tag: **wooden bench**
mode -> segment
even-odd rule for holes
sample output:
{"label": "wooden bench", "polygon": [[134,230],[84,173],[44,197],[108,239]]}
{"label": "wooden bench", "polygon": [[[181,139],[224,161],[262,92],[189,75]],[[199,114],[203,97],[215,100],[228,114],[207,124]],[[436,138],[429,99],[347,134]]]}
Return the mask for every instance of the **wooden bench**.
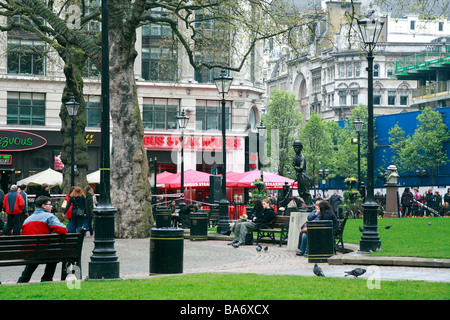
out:
{"label": "wooden bench", "polygon": [[79,269],[81,278],[81,255],[84,237],[87,230],[83,229],[80,233],[70,233],[63,235],[56,234],[38,235],[0,236],[0,267],[7,266],[14,266],[34,264],[42,264],[62,262],[61,280],[66,280],[68,266],[71,264],[76,265]]}
{"label": "wooden bench", "polygon": [[261,225],[257,231],[257,239],[256,241],[258,245],[262,238],[269,238],[276,244],[275,233],[280,233],[279,246],[282,246],[283,242],[287,239],[289,231],[289,225],[290,217],[288,216],[275,215],[273,222],[271,226],[267,225]]}
{"label": "wooden bench", "polygon": [[335,251],[339,251],[343,253],[345,253],[344,248],[343,238],[343,234],[347,219],[349,218],[345,217],[344,219],[339,222],[339,226],[337,230],[334,232],[335,250]]}

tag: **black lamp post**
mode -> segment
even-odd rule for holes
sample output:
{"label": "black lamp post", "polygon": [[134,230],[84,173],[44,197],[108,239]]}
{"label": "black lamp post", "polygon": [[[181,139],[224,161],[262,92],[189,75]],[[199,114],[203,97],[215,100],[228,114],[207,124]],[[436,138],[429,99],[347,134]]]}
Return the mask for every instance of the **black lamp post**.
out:
{"label": "black lamp post", "polygon": [[319,169],[319,173],[322,177],[322,197],[326,196],[325,195],[325,187],[326,179],[330,172],[331,171],[327,168],[325,169]]}
{"label": "black lamp post", "polygon": [[231,86],[233,79],[232,77],[226,75],[226,72],[223,68],[219,77],[214,78],[215,84],[219,92],[222,96],[222,138],[222,151],[223,155],[222,168],[222,198],[219,202],[219,220],[217,229],[217,233],[221,234],[225,234],[230,230],[228,210],[228,206],[229,202],[227,201],[226,192],[226,117],[226,105],[225,94],[227,94]]}
{"label": "black lamp post", "polygon": [[102,57],[101,88],[102,94],[101,132],[100,163],[101,161],[100,173],[100,196],[98,205],[94,209],[94,223],[95,229],[93,254],[89,263],[89,272],[88,279],[92,280],[115,279],[119,279],[119,262],[114,248],[115,228],[115,213],[118,211],[112,206],[110,195],[110,92],[109,69],[109,9],[108,0],[102,0]]}
{"label": "black lamp post", "polygon": [[189,117],[186,116],[184,110],[182,110],[182,113],[176,117],[177,119],[178,125],[181,130],[182,134],[181,135],[181,192],[182,196],[179,204],[180,208],[185,206],[184,193],[184,140],[184,131],[186,128],[189,121]]}
{"label": "black lamp post", "polygon": [[266,128],[264,125],[262,119],[260,125],[257,126],[257,145],[258,163],[258,170],[260,170],[260,173],[261,181],[263,181],[263,175],[262,166],[263,158],[263,154],[260,153],[260,148],[261,136],[264,135]]}
{"label": "black lamp post", "polygon": [[358,166],[357,170],[358,180],[358,189],[361,189],[361,157],[360,148],[361,144],[360,137],[362,130],[363,126],[363,122],[361,120],[359,116],[358,116],[357,120],[356,120],[353,122],[355,129],[357,133],[358,154]]}
{"label": "black lamp post", "polygon": [[75,116],[77,115],[80,104],[76,102],[74,97],[72,94],[69,101],[65,103],[68,113],[71,118],[71,187],[75,186],[75,156],[74,158],[75,150],[75,140],[74,142],[75,134]]}
{"label": "black lamp post", "polygon": [[384,24],[385,23],[369,15],[368,17],[357,21],[360,32],[367,51],[368,69],[367,67],[368,75],[368,141],[367,164],[367,193],[365,201],[363,205],[364,211],[364,230],[361,237],[360,246],[360,251],[365,252],[375,251],[381,249],[381,243],[377,229],[377,217],[378,205],[375,200],[374,195],[374,146],[373,101],[373,52]]}
{"label": "black lamp post", "polygon": [[416,169],[415,171],[416,175],[420,178],[420,185],[424,184],[423,183],[423,177],[426,176],[427,172],[427,171],[423,169],[423,170]]}

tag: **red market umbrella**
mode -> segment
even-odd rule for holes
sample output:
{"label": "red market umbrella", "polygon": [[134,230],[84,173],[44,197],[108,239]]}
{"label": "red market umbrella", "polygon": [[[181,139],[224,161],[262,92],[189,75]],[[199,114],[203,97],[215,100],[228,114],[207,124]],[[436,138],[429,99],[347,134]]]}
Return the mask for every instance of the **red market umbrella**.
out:
{"label": "red market umbrella", "polygon": [[156,179],[157,188],[165,189],[165,183],[176,174],[170,172],[164,171],[164,172],[157,174]]}
{"label": "red market umbrella", "polygon": [[[186,170],[184,173],[184,188],[192,188],[196,189],[201,188],[209,188],[209,181],[211,174],[203,172],[192,170]],[[181,189],[181,172],[172,175],[157,181],[158,188],[165,189],[170,189],[174,190]],[[164,186],[161,185],[164,184]]]}
{"label": "red market umbrella", "polygon": [[[234,175],[229,179],[235,181],[228,183],[227,181],[227,186],[232,187],[250,188],[254,186],[253,184],[256,179],[260,179],[261,175],[260,170],[253,170]],[[276,189],[282,189],[286,181],[291,187],[295,180],[285,177],[281,176],[277,174],[263,171],[263,181],[266,185],[266,188],[271,190]]]}

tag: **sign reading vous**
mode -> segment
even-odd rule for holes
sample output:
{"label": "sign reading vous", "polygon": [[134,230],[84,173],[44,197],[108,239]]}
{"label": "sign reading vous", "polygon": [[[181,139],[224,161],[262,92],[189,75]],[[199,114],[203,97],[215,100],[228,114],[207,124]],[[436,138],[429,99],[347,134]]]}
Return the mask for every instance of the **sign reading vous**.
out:
{"label": "sign reading vous", "polygon": [[15,130],[0,130],[0,151],[7,151],[11,152],[16,151],[25,151],[39,148],[44,146],[47,144],[47,140],[43,137],[33,133],[23,131]]}

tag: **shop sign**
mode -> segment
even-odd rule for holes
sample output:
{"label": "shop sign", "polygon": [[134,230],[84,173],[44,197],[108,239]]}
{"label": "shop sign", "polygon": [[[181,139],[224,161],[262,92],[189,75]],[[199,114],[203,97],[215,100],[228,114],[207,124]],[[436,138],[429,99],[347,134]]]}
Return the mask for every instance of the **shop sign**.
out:
{"label": "shop sign", "polygon": [[[184,141],[184,148],[188,149],[205,150],[221,150],[222,146],[222,137],[188,136],[184,136],[183,143]],[[166,149],[171,150],[180,148],[181,144],[181,136],[171,136],[154,135],[150,136],[144,136],[143,141],[146,149]],[[225,141],[227,149],[242,149],[243,145],[242,142],[242,138],[234,137],[228,137]]]}
{"label": "shop sign", "polygon": [[47,144],[47,140],[43,137],[39,135],[32,133],[23,131],[15,130],[0,130],[0,151],[3,152],[24,151],[31,150],[43,147]]}
{"label": "shop sign", "polygon": [[0,165],[11,165],[12,163],[12,155],[0,154]]}

